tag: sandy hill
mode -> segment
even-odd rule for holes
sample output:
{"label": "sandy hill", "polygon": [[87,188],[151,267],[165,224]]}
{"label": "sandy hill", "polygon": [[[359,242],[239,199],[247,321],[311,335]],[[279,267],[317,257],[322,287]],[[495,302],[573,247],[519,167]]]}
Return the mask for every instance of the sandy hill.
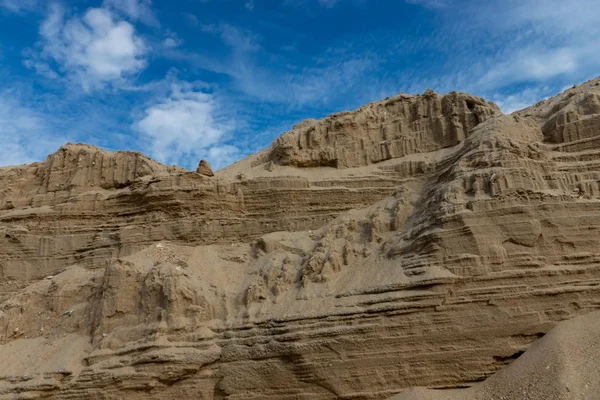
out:
{"label": "sandy hill", "polygon": [[[502,387],[506,398],[515,398],[511,376],[521,374],[523,386],[547,366],[537,350],[518,357],[560,322],[583,316],[557,331],[577,330],[583,336],[549,335],[539,345],[557,367],[543,376],[555,378],[557,398],[574,399],[593,381],[593,365],[575,355],[571,362],[561,355],[574,345],[590,346],[595,318],[584,316],[600,307],[600,80],[594,80],[512,115],[503,115],[495,104],[464,93],[401,95],[317,121],[305,121],[275,140],[269,148],[208,177],[184,169],[164,166],[138,153],[105,151],[84,144],[67,144],[41,163],[0,169],[0,360],[0,398],[103,399],[384,399],[412,386],[444,389],[474,386],[464,396],[480,396]],[[425,398],[447,391],[414,389],[408,398]],[[557,382],[565,382],[573,392],[560,391]],[[573,368],[582,371],[584,378],[573,378]]]}

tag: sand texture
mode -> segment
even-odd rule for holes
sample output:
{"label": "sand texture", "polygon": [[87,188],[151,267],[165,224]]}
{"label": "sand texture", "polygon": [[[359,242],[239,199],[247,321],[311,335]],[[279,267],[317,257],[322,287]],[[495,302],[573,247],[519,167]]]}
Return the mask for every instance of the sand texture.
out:
{"label": "sand texture", "polygon": [[160,164],[136,152],[110,153],[85,144],[67,144],[41,163],[0,169],[0,399],[385,399],[402,392],[399,399],[593,399],[598,390],[598,353],[600,288],[600,78],[509,116],[503,115],[495,104],[464,93],[401,95],[320,120],[305,121],[275,140],[268,148],[212,175]]}

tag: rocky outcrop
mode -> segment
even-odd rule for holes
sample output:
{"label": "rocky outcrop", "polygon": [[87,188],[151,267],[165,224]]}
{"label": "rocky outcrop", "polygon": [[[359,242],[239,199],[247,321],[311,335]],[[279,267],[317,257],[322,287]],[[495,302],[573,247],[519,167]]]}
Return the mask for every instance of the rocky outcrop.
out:
{"label": "rocky outcrop", "polygon": [[383,101],[367,105],[353,112],[346,112],[332,115],[320,121],[308,120],[294,127],[292,131],[281,136],[274,142],[266,155],[266,159],[282,165],[288,165],[300,167],[321,167],[350,168],[372,164],[417,153],[425,153],[456,145],[466,138],[472,128],[494,115],[502,114],[495,104],[467,94],[454,92],[446,95],[440,95],[432,91],[428,91],[418,96],[401,94]]}
{"label": "rocky outcrop", "polygon": [[163,166],[140,153],[122,151],[115,153],[104,151],[94,146],[68,143],[60,148],[56,153],[52,154],[42,163],[36,163],[23,167],[9,167],[0,169],[0,200],[0,210],[21,209],[27,207],[58,204],[67,200],[68,195],[75,195],[92,190],[112,190],[126,188],[139,178],[160,174],[168,174],[183,171],[183,168]]}
{"label": "rocky outcrop", "polygon": [[[0,368],[0,397],[102,398],[309,399],[384,399],[414,385],[441,389],[474,385],[510,363],[559,322],[599,309],[600,271],[599,235],[600,169],[597,150],[584,146],[573,152],[567,146],[583,138],[555,143],[562,125],[549,123],[557,112],[579,107],[569,104],[596,92],[594,82],[578,87],[576,94],[563,101],[565,93],[539,107],[506,117],[482,100],[462,94],[395,97],[397,118],[406,118],[410,104],[427,104],[442,114],[438,122],[464,110],[464,130],[422,128],[420,147],[382,159],[360,157],[353,159],[293,146],[278,154],[275,149],[297,133],[297,129],[267,150],[217,172],[213,178],[155,163],[133,153],[104,154],[101,150],[85,147],[92,154],[136,160],[147,167],[106,169],[130,178],[108,179],[91,168],[94,182],[75,179],[70,167],[54,167],[73,187],[55,183],[53,192],[43,188],[37,172],[50,162],[0,170],[4,184],[0,204],[13,204],[0,212],[0,355],[5,362]],[[343,149],[353,135],[375,142],[371,132],[348,129],[318,136]],[[380,106],[376,103],[340,117],[350,125]],[[68,145],[60,159],[78,160],[77,150]],[[582,112],[577,122],[593,118]],[[80,162],[99,158],[90,154]],[[347,160],[336,164],[319,160]],[[475,102],[469,114],[468,99]],[[326,126],[327,118],[314,126]]]}
{"label": "rocky outcrop", "polygon": [[206,160],[201,160],[196,170],[196,173],[202,175],[208,176],[210,177],[214,176],[214,174],[210,165]]}
{"label": "rocky outcrop", "polygon": [[89,267],[105,267],[107,260],[132,254],[159,240],[169,240],[189,244],[229,243],[233,241],[254,239],[267,232],[318,228],[345,210],[365,206],[390,194],[401,180],[407,179],[406,174],[387,171],[366,172],[360,179],[349,179],[333,175],[314,178],[275,173],[250,179],[213,179],[176,167],[166,167],[139,154],[126,152],[110,153],[88,145],[66,145],[44,162],[22,167],[0,168],[0,279],[18,287],[21,281],[45,277],[75,263]]}
{"label": "rocky outcrop", "polygon": [[533,118],[540,124],[545,140],[555,146],[559,151],[576,152],[596,147],[594,140],[600,133],[600,82],[593,80],[567,90],[556,97],[542,101],[535,105],[515,113],[520,116]]}

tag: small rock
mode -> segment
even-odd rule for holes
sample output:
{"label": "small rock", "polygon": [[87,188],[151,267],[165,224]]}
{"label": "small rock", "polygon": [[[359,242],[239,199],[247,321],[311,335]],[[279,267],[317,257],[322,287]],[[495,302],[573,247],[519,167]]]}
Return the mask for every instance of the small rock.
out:
{"label": "small rock", "polygon": [[214,174],[210,165],[206,160],[201,160],[196,170],[196,173],[202,175],[211,177],[215,175]]}

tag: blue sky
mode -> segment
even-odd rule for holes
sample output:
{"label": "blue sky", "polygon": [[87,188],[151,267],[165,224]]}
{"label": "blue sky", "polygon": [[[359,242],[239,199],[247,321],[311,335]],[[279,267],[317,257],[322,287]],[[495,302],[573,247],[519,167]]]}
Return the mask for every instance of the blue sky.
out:
{"label": "blue sky", "polygon": [[200,158],[207,158],[216,169],[270,145],[271,141],[304,118],[318,118],[402,92],[419,93],[429,88],[443,93],[454,90],[466,91],[497,102],[506,113],[554,95],[569,86],[600,75],[600,1],[594,0],[178,0],[0,0],[0,166],[40,161],[67,141],[92,143],[107,150],[139,150],[162,162],[194,169]]}

